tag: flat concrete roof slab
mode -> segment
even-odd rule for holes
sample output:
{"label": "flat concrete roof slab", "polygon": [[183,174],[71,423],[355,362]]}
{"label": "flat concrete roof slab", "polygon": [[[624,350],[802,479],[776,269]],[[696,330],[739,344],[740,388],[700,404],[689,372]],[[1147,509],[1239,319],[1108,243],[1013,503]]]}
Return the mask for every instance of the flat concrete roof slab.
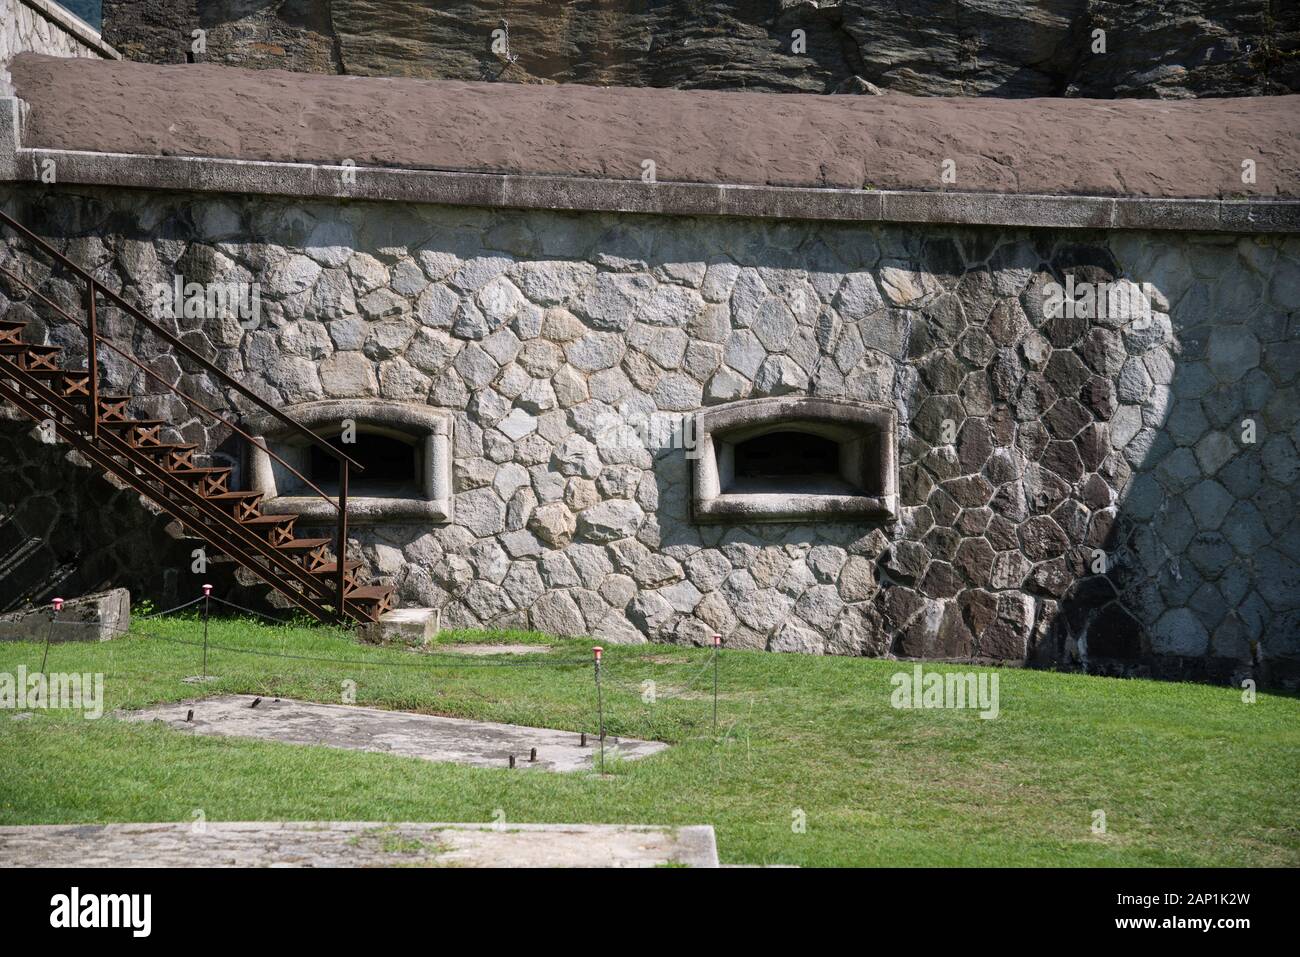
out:
{"label": "flat concrete roof slab", "polygon": [[670,864],[701,867],[719,866],[712,826],[667,827],[622,825],[321,822],[206,822],[200,832],[193,823],[152,823],[92,825],[51,825],[0,827],[0,867],[395,867],[650,867]]}
{"label": "flat concrete roof slab", "polygon": [[[599,743],[595,734],[588,734],[586,747],[581,746],[579,733],[363,707],[263,698],[253,708],[254,695],[229,695],[163,704],[139,711],[117,713],[118,718],[136,721],[161,721],[178,730],[198,734],[239,737],[367,751],[482,767],[507,768],[510,755],[515,755],[517,770],[575,771],[592,769]],[[616,753],[622,759],[638,759],[668,748],[662,742],[606,738],[606,757]],[[530,749],[537,748],[537,762],[529,762]],[[190,709],[195,713],[192,721],[185,720]]]}
{"label": "flat concrete roof slab", "polygon": [[[336,164],[346,157],[363,169],[358,180],[371,179],[370,166],[405,171],[455,171],[476,175],[555,176],[640,183],[644,159],[656,160],[655,187],[689,184],[937,192],[945,159],[955,162],[961,190],[975,193],[1158,197],[1263,198],[1300,195],[1300,95],[1171,100],[882,95],[872,96],[482,82],[310,74],[203,63],[162,65],[20,54],[9,65],[17,95],[31,104],[23,145],[49,149],[123,154],[207,157],[279,163]],[[1242,183],[1240,159],[1257,158],[1258,183]]]}

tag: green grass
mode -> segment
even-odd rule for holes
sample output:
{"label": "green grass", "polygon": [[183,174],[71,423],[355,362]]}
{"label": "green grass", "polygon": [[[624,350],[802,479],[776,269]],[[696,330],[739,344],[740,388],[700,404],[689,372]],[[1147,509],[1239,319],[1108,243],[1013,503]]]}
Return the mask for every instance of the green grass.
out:
{"label": "green grass", "polygon": [[[984,721],[973,711],[891,709],[891,675],[912,666],[883,661],[724,651],[721,660],[719,731],[713,732],[710,651],[654,645],[606,650],[604,715],[610,734],[666,740],[675,746],[648,759],[610,764],[610,774],[559,774],[474,768],[365,753],[186,734],[164,727],[43,710],[22,721],[0,711],[0,824],[191,820],[200,808],[208,820],[494,821],[499,808],[506,822],[610,822],[714,825],[724,863],[827,865],[1300,865],[1300,699],[1266,693],[1248,705],[1234,689],[1001,669],[1001,717]],[[544,641],[554,647],[544,655],[464,660],[361,645],[330,629],[276,628],[235,621],[213,622],[210,639],[216,645],[375,663],[347,664],[211,651],[208,669],[220,679],[202,686],[180,682],[201,669],[198,647],[202,626],[192,621],[137,622],[130,636],[102,644],[53,645],[48,670],[104,673],[108,710],[233,691],[338,703],[345,680],[355,681],[357,704],[591,732],[597,728],[589,641],[546,638],[517,633],[451,635],[465,641]],[[39,666],[40,644],[2,644],[0,673]],[[659,683],[659,700],[647,704],[639,694],[645,678]],[[1106,812],[1107,833],[1091,831],[1096,809]],[[803,833],[791,826],[799,811],[807,817]],[[535,667],[536,662],[570,661],[577,666]],[[493,661],[532,662],[501,668]]]}

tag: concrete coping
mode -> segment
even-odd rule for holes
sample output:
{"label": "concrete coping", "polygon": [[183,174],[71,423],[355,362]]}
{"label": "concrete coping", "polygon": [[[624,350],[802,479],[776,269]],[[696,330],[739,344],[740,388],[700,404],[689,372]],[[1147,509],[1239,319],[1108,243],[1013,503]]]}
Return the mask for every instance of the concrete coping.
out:
{"label": "concrete coping", "polygon": [[715,216],[843,222],[880,222],[1083,229],[1128,229],[1247,233],[1300,233],[1300,199],[1237,200],[810,188],[586,178],[582,177],[294,163],[201,157],[103,153],[22,147],[20,100],[0,97],[0,181],[41,182],[43,170],[55,169],[58,184],[185,192],[503,208],[687,216]]}
{"label": "concrete coping", "polygon": [[19,0],[24,4],[95,52],[108,59],[122,59],[121,53],[104,41],[101,34],[89,24],[53,0]]}

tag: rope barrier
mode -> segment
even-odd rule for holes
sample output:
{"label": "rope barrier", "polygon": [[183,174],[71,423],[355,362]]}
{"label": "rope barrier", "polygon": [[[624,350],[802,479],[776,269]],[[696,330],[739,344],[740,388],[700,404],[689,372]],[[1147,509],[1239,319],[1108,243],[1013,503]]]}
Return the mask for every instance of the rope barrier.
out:
{"label": "rope barrier", "polygon": [[257,610],[248,608],[220,598],[216,596],[211,596],[212,600],[247,614],[257,616],[278,625],[291,625],[292,623]]}
{"label": "rope barrier", "polygon": [[[186,610],[204,601],[202,617],[203,638],[201,642],[155,634],[140,635],[149,640],[203,649],[202,676],[207,679],[209,650],[285,660],[363,667],[416,668],[432,671],[437,670],[515,668],[564,668],[587,667],[588,659],[518,660],[466,660],[464,656],[452,653],[419,653],[420,661],[381,661],[356,658],[342,658],[212,644],[209,640],[209,607],[214,598],[211,585],[203,585],[203,595],[171,608],[136,617],[137,623],[154,620]],[[653,700],[679,697],[692,687],[709,671],[713,671],[713,727],[716,735],[718,726],[718,655],[722,638],[715,634],[710,658],[683,683],[662,691],[656,686]],[[606,729],[601,646],[594,646],[593,653],[599,747],[599,772],[605,774],[605,745]],[[47,631],[40,673],[44,675],[54,626],[103,628],[101,622],[58,621],[65,600],[56,597]],[[287,623],[265,614],[216,597],[218,603],[283,625]],[[611,680],[612,685],[630,694],[644,695],[642,687],[629,685],[624,681]],[[127,634],[130,627],[114,629],[111,634]],[[515,755],[509,755],[509,767],[515,767]],[[627,666],[644,663],[628,661]]]}
{"label": "rope barrier", "polygon": [[[418,657],[423,661],[372,661],[362,658],[342,658],[214,644],[208,640],[209,610],[214,597],[221,605],[282,625],[289,624],[264,613],[212,595],[212,585],[204,585],[202,596],[168,609],[137,616],[135,622],[148,622],[189,609],[203,601],[203,641],[145,633],[139,636],[148,640],[203,649],[203,679],[208,680],[208,650],[290,661],[360,667],[419,668],[426,671],[507,668],[572,668],[589,666],[588,658],[537,659],[514,661],[469,661],[461,654],[422,650]],[[715,634],[710,658],[682,683],[664,690],[654,687],[654,700],[680,697],[710,671],[714,673],[714,736],[718,732],[718,655],[723,637]],[[594,646],[595,703],[599,737],[599,773],[607,772],[604,757],[604,738],[606,731],[602,677],[602,647]],[[101,622],[67,622],[58,618],[65,599],[55,597],[45,640],[39,674],[44,674],[55,627],[104,628]],[[608,678],[613,688],[643,697],[643,687]],[[124,635],[131,630],[127,628],[113,628],[109,636]],[[510,754],[510,767],[515,767],[515,755]],[[628,667],[644,663],[628,661]],[[580,740],[586,744],[586,732]]]}
{"label": "rope barrier", "polygon": [[[590,663],[588,659],[502,660],[466,660],[465,656],[452,652],[416,652],[422,661],[384,661],[311,655],[210,643],[206,637],[206,613],[204,614],[205,640],[201,642],[165,636],[154,633],[141,636],[152,640],[204,649],[204,674],[206,675],[206,652],[210,650],[286,660],[367,667],[422,668],[429,669],[558,668],[585,667]],[[204,586],[205,594],[179,605],[134,618],[136,622],[152,621],[186,610],[206,600],[212,600],[242,612],[260,617],[282,626],[290,623],[211,595],[211,586]],[[654,699],[679,697],[696,686],[700,679],[712,668],[715,673],[715,706],[716,702],[716,653],[684,682],[661,689],[656,685]],[[104,629],[101,622],[83,622],[60,620],[58,614],[65,602],[61,599],[54,599],[55,606],[45,644],[42,673],[54,628],[82,627]],[[607,677],[612,689],[641,697],[645,692],[641,685]],[[126,635],[130,629],[121,627],[110,630],[109,636]],[[616,663],[617,668],[643,665],[643,661]],[[605,662],[606,668],[615,663]]]}
{"label": "rope barrier", "polygon": [[[679,697],[696,686],[702,676],[714,668],[714,660],[711,656],[695,673],[684,682],[661,689],[654,677],[647,677],[642,681],[655,681],[654,699]],[[607,683],[628,694],[643,695],[645,690],[640,683],[630,683],[607,677]],[[641,661],[616,663],[616,667],[630,667],[644,665]],[[690,662],[684,662],[680,664],[690,664]]]}
{"label": "rope barrier", "polygon": [[206,596],[201,596],[170,609],[168,609],[147,615],[140,616],[135,620],[142,621],[150,620],[174,613],[192,606],[203,600]]}
{"label": "rope barrier", "polygon": [[[251,649],[210,643],[208,647],[213,650],[275,658],[333,664],[419,668],[429,667],[420,662],[381,661],[358,659],[345,659]],[[449,668],[554,667],[587,666],[587,659],[558,659],[547,661],[516,661],[476,662],[461,660],[454,663],[438,664],[432,668]],[[157,635],[149,635],[150,639],[173,644],[201,647],[203,643]],[[462,658],[457,655],[446,655],[447,658]]]}
{"label": "rope barrier", "polygon": [[[134,621],[141,622],[156,619],[191,607],[204,599],[204,595],[172,608],[145,615],[134,616]],[[57,612],[51,616],[50,623],[53,626],[69,628],[76,627],[102,628],[104,623],[93,621],[74,621],[57,618]],[[126,634],[130,628],[115,628],[110,632],[115,635]],[[60,599],[56,599],[60,604],[65,603]]]}

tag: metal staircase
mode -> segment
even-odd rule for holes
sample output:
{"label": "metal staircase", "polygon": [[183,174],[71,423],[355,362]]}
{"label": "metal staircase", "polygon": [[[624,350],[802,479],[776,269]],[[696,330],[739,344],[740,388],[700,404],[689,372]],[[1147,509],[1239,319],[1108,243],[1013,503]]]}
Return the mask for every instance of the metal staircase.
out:
{"label": "metal staircase", "polygon": [[[0,276],[31,303],[39,302],[85,334],[87,360],[84,368],[65,368],[63,347],[25,341],[26,323],[12,318],[12,305],[0,318],[0,396],[43,427],[51,437],[67,443],[97,468],[118,478],[168,513],[188,532],[251,571],[303,611],[323,622],[376,622],[393,604],[392,586],[363,583],[358,576],[359,562],[337,560],[346,555],[349,470],[364,470],[354,460],[219,369],[169,331],[1,210],[0,224],[50,259],[66,279],[83,286],[84,318],[76,318],[32,283],[0,265]],[[299,538],[295,532],[296,514],[263,514],[261,493],[232,488],[230,468],[201,466],[197,445],[168,441],[167,421],[131,417],[132,395],[105,394],[101,389],[100,350],[108,349],[180,399],[204,418],[221,424],[251,442],[258,442],[233,422],[186,395],[100,331],[97,312],[102,303],[115,310],[117,316],[144,327],[221,384],[268,413],[339,462],[339,496],[331,498],[269,448],[266,452],[336,509],[337,518],[334,538]]]}

